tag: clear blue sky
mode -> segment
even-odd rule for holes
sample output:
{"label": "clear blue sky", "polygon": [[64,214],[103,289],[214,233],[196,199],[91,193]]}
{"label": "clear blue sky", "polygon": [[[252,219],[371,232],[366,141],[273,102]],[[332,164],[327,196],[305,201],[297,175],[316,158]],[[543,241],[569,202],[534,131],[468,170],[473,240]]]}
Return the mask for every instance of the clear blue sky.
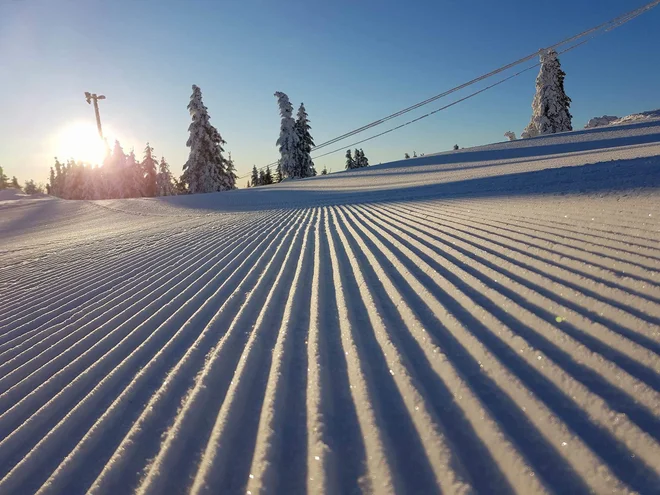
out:
{"label": "clear blue sky", "polygon": [[[101,110],[104,126],[120,137],[126,150],[134,146],[138,155],[149,140],[158,156],[165,155],[177,176],[187,157],[188,102],[192,83],[200,86],[214,125],[224,137],[241,174],[277,158],[275,143],[280,129],[274,91],[286,91],[296,107],[303,100],[310,115],[313,135],[318,143],[403,108],[643,4],[648,0],[556,0],[552,2],[523,2],[519,0],[396,0],[275,1],[261,0],[156,1],[152,0],[0,0],[0,163],[7,175],[44,181],[59,147],[57,137],[62,129],[74,122],[94,123],[93,109],[84,102],[84,90],[106,94]],[[660,65],[656,64],[660,42],[660,7],[562,57],[567,93],[573,100],[574,128],[582,127],[590,117],[606,114],[624,115],[660,107]],[[536,70],[405,129],[362,145],[372,164],[401,158],[405,151],[431,153],[448,149],[455,143],[466,147],[504,140],[503,133],[513,129],[518,135],[529,120]],[[444,99],[377,128],[383,130],[452,101]],[[318,171],[325,165],[335,171],[343,168],[343,153],[316,161]]]}

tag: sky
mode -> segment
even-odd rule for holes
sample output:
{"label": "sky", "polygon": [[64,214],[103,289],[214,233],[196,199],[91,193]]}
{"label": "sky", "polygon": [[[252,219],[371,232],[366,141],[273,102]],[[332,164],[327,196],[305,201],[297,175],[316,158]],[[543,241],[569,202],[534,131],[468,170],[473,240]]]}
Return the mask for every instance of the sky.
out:
{"label": "sky", "polygon": [[[173,173],[178,176],[189,152],[186,143],[190,118],[187,108],[193,83],[200,86],[213,123],[221,134],[241,176],[278,158],[279,116],[274,91],[287,92],[295,108],[303,101],[308,111],[315,140],[318,144],[444,91],[642,5],[649,0],[556,0],[552,2],[522,2],[518,0],[361,0],[307,1],[227,0],[0,0],[0,164],[8,176],[45,182],[54,159],[96,157],[94,109],[85,102],[84,91],[106,95],[100,106],[104,133],[141,157],[147,141],[169,162]],[[573,128],[582,128],[589,118],[606,114],[619,116],[660,108],[660,66],[656,61],[660,43],[660,6],[652,11],[559,57],[566,74],[565,90],[572,99]],[[359,145],[373,164],[401,159],[406,152],[430,153],[506,140],[502,134],[511,129],[519,135],[530,119],[536,69],[495,88],[401,130]],[[426,106],[336,145],[337,149],[414,118],[489,84],[493,79]],[[344,166],[344,152],[315,160],[317,170],[340,171]]]}

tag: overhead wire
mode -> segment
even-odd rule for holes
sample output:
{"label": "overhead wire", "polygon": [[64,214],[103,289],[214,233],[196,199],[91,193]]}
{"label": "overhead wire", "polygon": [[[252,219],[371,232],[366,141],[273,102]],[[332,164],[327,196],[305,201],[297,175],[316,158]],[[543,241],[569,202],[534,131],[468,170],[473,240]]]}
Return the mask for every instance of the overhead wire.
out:
{"label": "overhead wire", "polygon": [[[350,144],[316,156],[312,157],[313,160],[344,150],[382,136],[428,117],[478,95],[486,91],[538,67],[542,64],[539,62],[520,71],[483,88],[440,108],[380,133]],[[584,44],[592,38],[590,38],[557,53],[562,54],[574,49]]]}

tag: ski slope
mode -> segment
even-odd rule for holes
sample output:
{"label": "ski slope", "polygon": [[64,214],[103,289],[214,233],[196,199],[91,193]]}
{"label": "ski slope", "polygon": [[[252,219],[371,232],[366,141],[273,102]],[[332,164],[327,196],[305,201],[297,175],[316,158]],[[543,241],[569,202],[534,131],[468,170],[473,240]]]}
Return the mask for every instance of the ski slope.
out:
{"label": "ski slope", "polygon": [[444,153],[268,187],[199,196],[90,202],[9,196],[0,199],[0,494],[353,493],[660,493],[660,122],[642,122]]}

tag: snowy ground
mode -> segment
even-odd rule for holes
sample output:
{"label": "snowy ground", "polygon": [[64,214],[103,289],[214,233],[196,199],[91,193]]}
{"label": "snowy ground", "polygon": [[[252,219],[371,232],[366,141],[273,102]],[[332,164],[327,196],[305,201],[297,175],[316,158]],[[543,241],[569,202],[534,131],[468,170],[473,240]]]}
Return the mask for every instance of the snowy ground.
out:
{"label": "snowy ground", "polygon": [[0,199],[0,493],[106,494],[245,493],[547,493],[659,493],[660,487],[660,122],[646,122],[481,147],[247,191],[172,198],[87,202],[13,196]]}

